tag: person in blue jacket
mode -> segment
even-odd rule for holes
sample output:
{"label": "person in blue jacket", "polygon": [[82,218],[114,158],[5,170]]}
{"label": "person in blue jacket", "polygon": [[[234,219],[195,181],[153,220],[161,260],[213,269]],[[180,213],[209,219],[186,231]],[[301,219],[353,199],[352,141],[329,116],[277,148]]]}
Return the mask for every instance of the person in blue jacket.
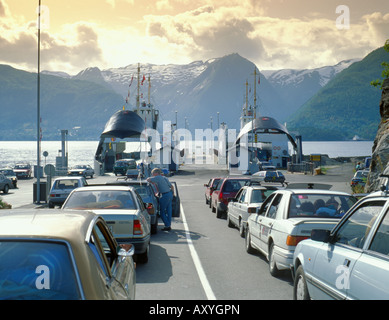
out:
{"label": "person in blue jacket", "polygon": [[154,168],[151,173],[153,175],[146,180],[155,184],[156,184],[158,189],[161,194],[160,203],[160,216],[165,226],[162,230],[165,231],[171,231],[172,208],[173,192],[173,187],[168,178],[162,175],[162,170],[158,168]]}

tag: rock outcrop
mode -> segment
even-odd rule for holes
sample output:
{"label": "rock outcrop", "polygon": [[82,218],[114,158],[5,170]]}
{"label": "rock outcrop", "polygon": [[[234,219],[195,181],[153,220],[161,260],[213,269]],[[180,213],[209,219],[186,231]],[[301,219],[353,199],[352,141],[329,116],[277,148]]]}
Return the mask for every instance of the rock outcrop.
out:
{"label": "rock outcrop", "polygon": [[372,160],[369,173],[368,180],[366,184],[365,191],[369,193],[371,192],[380,190],[380,187],[384,181],[380,176],[383,173],[389,175],[389,79],[385,79],[383,83],[382,90],[382,95],[380,103],[380,109],[381,121],[379,125],[376,137],[373,144],[372,153]]}

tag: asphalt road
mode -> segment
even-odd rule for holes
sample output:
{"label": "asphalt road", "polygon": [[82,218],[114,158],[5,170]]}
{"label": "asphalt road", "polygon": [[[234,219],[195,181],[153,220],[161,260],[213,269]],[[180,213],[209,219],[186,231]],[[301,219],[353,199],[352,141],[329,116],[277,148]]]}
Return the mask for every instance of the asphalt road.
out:
{"label": "asphalt road", "polygon": [[[217,219],[215,215],[205,203],[204,192],[204,183],[208,182],[209,178],[226,174],[226,172],[215,169],[210,169],[200,165],[191,165],[182,169],[178,175],[171,177],[171,181],[176,181],[179,189],[182,209],[181,217],[173,219],[171,232],[160,231],[163,226],[160,220],[158,233],[152,236],[149,262],[145,264],[137,264],[137,278],[136,299],[141,300],[225,300],[292,300],[292,279],[289,272],[278,278],[271,276],[268,270],[268,263],[262,254],[247,254],[244,247],[244,239],[240,237],[237,229],[232,229],[228,227],[225,219]],[[288,182],[319,182],[332,184],[334,190],[350,192],[349,182],[352,177],[352,166],[343,165],[330,169],[326,175],[317,176],[298,174],[285,174]],[[13,189],[6,195],[0,195],[5,201],[12,204],[14,208],[33,207],[32,180],[20,180],[18,189]],[[89,184],[105,182],[116,177],[110,175],[102,177],[88,179]]]}

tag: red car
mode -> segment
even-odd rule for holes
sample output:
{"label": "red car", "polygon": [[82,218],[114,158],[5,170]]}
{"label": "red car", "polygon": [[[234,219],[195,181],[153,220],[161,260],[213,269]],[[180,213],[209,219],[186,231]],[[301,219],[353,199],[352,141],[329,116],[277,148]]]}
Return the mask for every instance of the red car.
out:
{"label": "red car", "polygon": [[220,180],[220,178],[211,178],[207,184],[204,184],[204,187],[206,187],[205,194],[205,199],[207,205],[208,203],[211,208],[211,196],[218,183]]}
{"label": "red car", "polygon": [[227,210],[228,202],[235,197],[238,191],[245,185],[250,182],[250,178],[228,177],[220,180],[218,184],[214,190],[211,197],[211,206],[212,212],[216,212],[217,218],[221,218],[224,214],[225,215]]}

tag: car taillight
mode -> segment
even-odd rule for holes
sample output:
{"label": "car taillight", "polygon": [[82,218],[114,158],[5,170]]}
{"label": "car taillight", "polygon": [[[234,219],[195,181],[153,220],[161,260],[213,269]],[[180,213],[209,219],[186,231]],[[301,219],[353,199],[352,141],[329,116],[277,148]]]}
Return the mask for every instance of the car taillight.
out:
{"label": "car taillight", "polygon": [[295,246],[301,241],[310,238],[307,236],[296,236],[288,235],[287,237],[286,244],[289,246]]}
{"label": "car taillight", "polygon": [[133,234],[136,235],[142,235],[143,233],[142,227],[140,221],[138,220],[134,220],[133,225]]}

